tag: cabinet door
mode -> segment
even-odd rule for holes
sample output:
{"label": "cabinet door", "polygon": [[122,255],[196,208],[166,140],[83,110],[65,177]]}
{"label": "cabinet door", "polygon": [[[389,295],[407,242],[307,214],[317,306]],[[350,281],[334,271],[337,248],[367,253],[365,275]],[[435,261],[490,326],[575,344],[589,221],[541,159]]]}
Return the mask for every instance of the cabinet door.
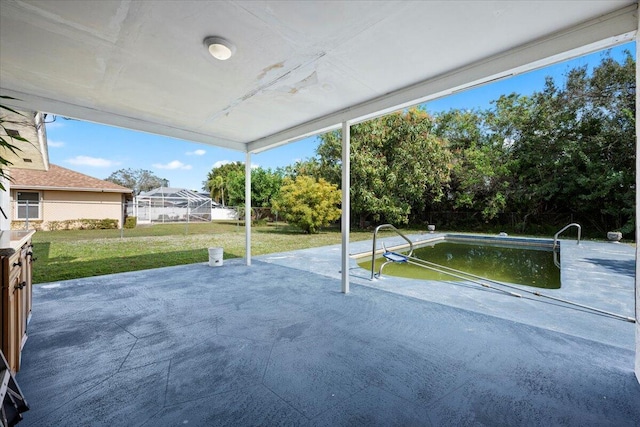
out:
{"label": "cabinet door", "polygon": [[3,317],[2,349],[10,368],[14,373],[19,370],[21,341],[22,341],[20,323],[20,306],[21,302],[20,295],[20,291],[16,287],[19,283],[19,275],[12,276],[7,287],[3,287]]}
{"label": "cabinet door", "polygon": [[27,327],[31,309],[31,264],[32,260],[30,243],[26,243],[19,251],[8,257],[3,257],[0,263],[2,280],[0,320],[0,347],[6,358],[11,371],[15,373],[20,370],[21,352],[27,338]]}
{"label": "cabinet door", "polygon": [[27,317],[25,311],[25,297],[24,290],[26,286],[22,276],[22,268],[26,260],[22,258],[20,252],[18,252],[12,256],[3,260],[2,266],[3,274],[2,301],[3,305],[2,309],[2,350],[13,373],[18,372],[20,368],[21,350],[26,338],[26,323]]}

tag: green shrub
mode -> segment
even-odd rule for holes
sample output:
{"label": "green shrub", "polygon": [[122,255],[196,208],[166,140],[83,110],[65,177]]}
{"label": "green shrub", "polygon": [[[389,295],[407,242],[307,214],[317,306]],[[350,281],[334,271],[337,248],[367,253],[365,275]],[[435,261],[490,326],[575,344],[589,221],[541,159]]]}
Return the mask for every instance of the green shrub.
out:
{"label": "green shrub", "polygon": [[62,229],[61,226],[61,221],[51,221],[47,222],[47,230],[52,231],[56,231]]}
{"label": "green shrub", "polygon": [[102,219],[97,222],[96,226],[100,229],[117,229],[119,221],[115,219]]}
{"label": "green shrub", "polygon": [[136,227],[137,225],[137,217],[133,216],[128,216],[130,217],[127,217],[124,224],[124,228],[128,229],[132,229]]}
{"label": "green shrub", "polygon": [[332,222],[340,218],[341,212],[339,205],[341,201],[341,193],[335,185],[329,183],[321,178],[317,180],[309,176],[300,175],[293,180],[286,177],[278,198],[273,201],[273,210],[282,213],[283,218],[290,224],[300,228],[306,233],[313,234],[317,233],[320,227],[326,227]]}
{"label": "green shrub", "polygon": [[71,219],[73,220],[51,221],[47,222],[47,229],[51,231],[66,230],[84,230],[107,229],[118,229],[118,219]]}
{"label": "green shrub", "polygon": [[[37,230],[38,231],[42,230],[43,222],[42,220],[29,220],[29,229]],[[25,220],[21,220],[17,221],[17,220],[11,222],[11,230],[24,230],[25,228]]]}

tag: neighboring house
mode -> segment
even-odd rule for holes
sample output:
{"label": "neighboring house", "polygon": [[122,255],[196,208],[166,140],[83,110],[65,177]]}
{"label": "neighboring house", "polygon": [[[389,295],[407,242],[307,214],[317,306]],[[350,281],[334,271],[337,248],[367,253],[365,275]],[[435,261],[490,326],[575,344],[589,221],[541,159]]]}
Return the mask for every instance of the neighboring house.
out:
{"label": "neighboring house", "polygon": [[45,171],[11,168],[10,172],[12,180],[10,188],[12,227],[22,229],[29,222],[29,228],[44,229],[58,228],[62,221],[111,219],[117,221],[119,228],[122,223],[126,201],[131,199],[132,190],[125,187],[52,164],[50,164],[49,169]]}
{"label": "neighboring house", "polygon": [[[12,112],[4,108],[0,108],[0,136],[16,148],[12,151],[0,146],[0,156],[9,163],[5,168],[5,172],[9,173],[12,168],[16,168],[45,171],[49,168],[47,141],[45,125],[45,114],[38,112],[28,111]],[[0,230],[9,230],[11,226],[9,189],[11,183],[6,179],[0,178],[5,188],[5,191],[0,190]],[[23,138],[25,140],[15,139],[17,137]]]}

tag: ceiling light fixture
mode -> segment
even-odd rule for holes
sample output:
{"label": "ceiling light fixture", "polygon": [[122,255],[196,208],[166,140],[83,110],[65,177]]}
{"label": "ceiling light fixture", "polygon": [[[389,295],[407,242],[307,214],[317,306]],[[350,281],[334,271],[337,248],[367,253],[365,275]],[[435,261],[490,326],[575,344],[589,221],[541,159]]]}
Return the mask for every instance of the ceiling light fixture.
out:
{"label": "ceiling light fixture", "polygon": [[227,60],[235,53],[236,49],[232,43],[225,39],[220,37],[215,36],[211,36],[204,39],[204,44],[207,48],[210,54],[215,58],[219,60]]}

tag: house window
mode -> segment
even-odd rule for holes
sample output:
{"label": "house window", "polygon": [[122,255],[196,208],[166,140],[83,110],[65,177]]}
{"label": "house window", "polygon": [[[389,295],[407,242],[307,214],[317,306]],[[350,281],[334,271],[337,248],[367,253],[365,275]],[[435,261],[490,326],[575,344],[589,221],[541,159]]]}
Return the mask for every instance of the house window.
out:
{"label": "house window", "polygon": [[17,192],[17,213],[18,219],[40,219],[40,194],[37,192]]}

